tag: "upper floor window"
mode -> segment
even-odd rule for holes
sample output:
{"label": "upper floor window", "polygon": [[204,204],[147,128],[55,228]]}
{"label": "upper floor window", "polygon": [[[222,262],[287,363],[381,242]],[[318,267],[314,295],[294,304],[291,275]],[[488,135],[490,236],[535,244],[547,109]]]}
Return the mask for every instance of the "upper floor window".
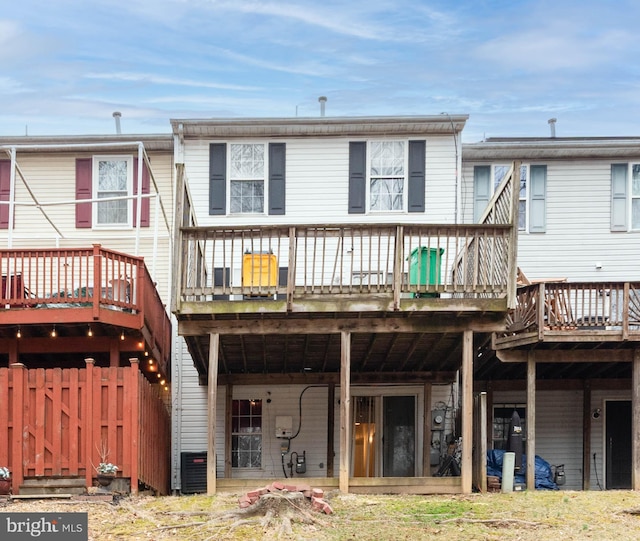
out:
{"label": "upper floor window", "polygon": [[286,198],[286,143],[211,143],[209,150],[209,214],[214,215],[267,213],[271,215],[284,215]]}
{"label": "upper floor window", "polygon": [[353,214],[363,214],[367,212],[425,212],[426,148],[426,140],[386,140],[384,141],[355,141],[349,143],[349,172],[348,213]]}
{"label": "upper floor window", "polygon": [[405,141],[372,141],[370,145],[370,187],[369,191],[370,211],[404,211],[405,175]]}
{"label": "upper floor window", "polygon": [[[131,156],[104,155],[76,159],[76,227],[81,228],[118,228],[137,227],[138,222],[143,227],[150,227],[150,197],[141,197],[140,205],[141,213],[138,221],[138,200],[133,201],[131,196],[136,196],[140,186],[142,195],[150,194],[151,176],[147,165],[143,163],[141,183],[138,182],[139,168],[138,159]],[[94,200],[95,202],[82,203],[81,200]],[[95,201],[103,198],[106,201]]]}
{"label": "upper floor window", "polygon": [[264,213],[265,183],[265,144],[230,144],[230,213]]}
{"label": "upper floor window", "polygon": [[632,224],[632,229],[636,230],[640,228],[640,164],[632,164],[632,178],[631,182],[632,186],[631,194]]}
{"label": "upper floor window", "polygon": [[[542,232],[546,231],[546,184],[547,170],[546,165],[530,165],[522,164],[519,173],[519,193],[518,226],[519,231]],[[497,164],[489,166],[474,166],[474,221],[478,222],[482,216],[492,195],[505,178],[511,169],[510,165]]]}
{"label": "upper floor window", "polygon": [[132,160],[131,156],[119,157],[104,157],[96,156],[93,163],[95,180],[94,187],[95,192],[94,197],[98,199],[111,199],[104,202],[98,202],[96,206],[97,211],[94,215],[94,226],[131,226],[131,200],[126,198],[131,194],[132,186]]}
{"label": "upper floor window", "polygon": [[640,164],[636,163],[620,163],[611,165],[611,230],[615,231],[640,230]]}

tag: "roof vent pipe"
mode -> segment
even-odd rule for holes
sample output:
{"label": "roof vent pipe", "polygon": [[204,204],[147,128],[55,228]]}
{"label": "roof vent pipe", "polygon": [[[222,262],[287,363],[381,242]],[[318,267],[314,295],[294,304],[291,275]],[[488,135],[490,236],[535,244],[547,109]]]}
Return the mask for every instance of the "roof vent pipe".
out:
{"label": "roof vent pipe", "polygon": [[115,111],[117,112],[113,112],[112,116],[114,117],[115,121],[116,130],[116,134],[120,135],[121,133],[121,123],[120,125],[121,112]]}
{"label": "roof vent pipe", "polygon": [[324,96],[320,96],[318,99],[318,100],[320,104],[320,116],[323,117],[325,116],[325,105],[327,101],[327,98]]}
{"label": "roof vent pipe", "polygon": [[551,138],[555,138],[556,137],[556,133],[555,126],[557,120],[556,118],[552,118],[548,120],[548,123],[550,127],[550,136]]}

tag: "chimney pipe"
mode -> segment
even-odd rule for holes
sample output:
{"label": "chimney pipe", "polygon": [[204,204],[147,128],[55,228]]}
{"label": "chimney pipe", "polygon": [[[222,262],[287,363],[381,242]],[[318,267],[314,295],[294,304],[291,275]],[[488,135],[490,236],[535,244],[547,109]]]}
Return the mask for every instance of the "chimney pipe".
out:
{"label": "chimney pipe", "polygon": [[555,124],[557,120],[556,118],[552,118],[548,120],[548,123],[550,127],[550,136],[551,138],[555,138],[556,136]]}
{"label": "chimney pipe", "polygon": [[116,130],[116,134],[120,135],[121,133],[121,123],[120,125],[121,112],[115,111],[117,112],[113,112],[112,116],[114,117],[115,121]]}
{"label": "chimney pipe", "polygon": [[323,117],[325,116],[325,105],[327,101],[327,98],[324,96],[320,96],[318,99],[318,100],[320,104],[320,116]]}

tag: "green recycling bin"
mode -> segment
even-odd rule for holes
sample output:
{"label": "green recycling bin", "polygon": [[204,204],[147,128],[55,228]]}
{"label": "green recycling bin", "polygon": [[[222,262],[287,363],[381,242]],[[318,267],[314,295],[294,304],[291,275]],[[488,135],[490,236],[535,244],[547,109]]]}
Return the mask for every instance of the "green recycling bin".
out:
{"label": "green recycling bin", "polygon": [[[428,285],[441,285],[441,267],[442,255],[444,252],[444,248],[430,248],[422,246],[412,250],[409,257],[409,284],[421,286]],[[439,296],[435,293],[427,294],[423,293],[416,293],[415,296],[434,297]]]}

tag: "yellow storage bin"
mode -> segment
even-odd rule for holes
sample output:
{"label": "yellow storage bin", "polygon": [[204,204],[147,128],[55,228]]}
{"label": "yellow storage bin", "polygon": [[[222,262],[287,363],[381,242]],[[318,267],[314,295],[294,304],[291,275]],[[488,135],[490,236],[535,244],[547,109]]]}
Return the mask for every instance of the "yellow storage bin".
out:
{"label": "yellow storage bin", "polygon": [[278,278],[277,257],[271,253],[243,253],[242,276],[242,283],[243,287],[259,288],[276,287]]}

